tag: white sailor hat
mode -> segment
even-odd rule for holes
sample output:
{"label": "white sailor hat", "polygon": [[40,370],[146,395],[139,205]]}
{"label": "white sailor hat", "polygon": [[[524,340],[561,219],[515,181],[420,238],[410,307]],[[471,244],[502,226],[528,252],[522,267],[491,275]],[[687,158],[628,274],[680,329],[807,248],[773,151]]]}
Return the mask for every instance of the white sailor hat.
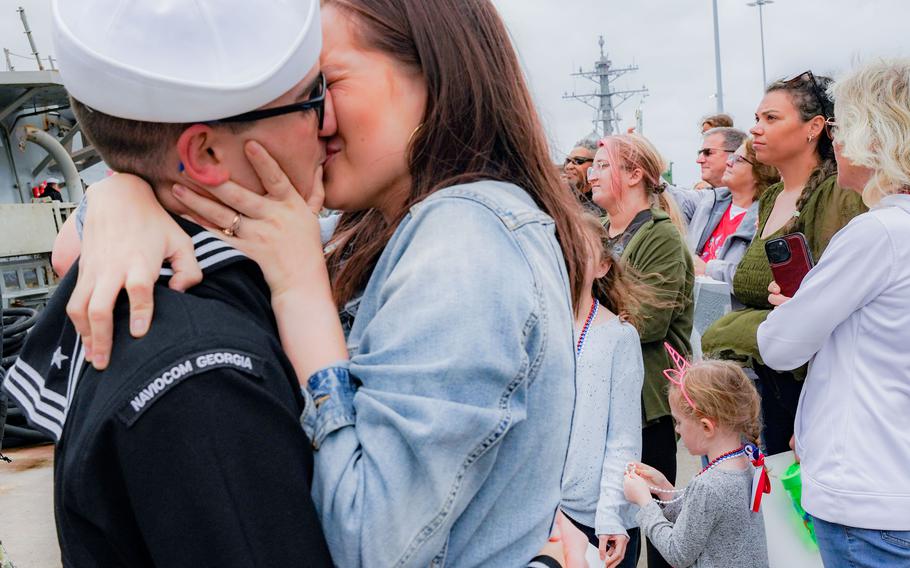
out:
{"label": "white sailor hat", "polygon": [[321,47],[321,29],[318,0],[53,0],[54,44],[62,81],[73,97],[100,112],[127,119],[169,123],[199,122],[224,118],[259,108],[275,99],[299,83],[317,61]]}
{"label": "white sailor hat", "polygon": [[58,178],[52,177],[50,177],[46,179],[46,183],[51,184],[60,184],[61,182]]}

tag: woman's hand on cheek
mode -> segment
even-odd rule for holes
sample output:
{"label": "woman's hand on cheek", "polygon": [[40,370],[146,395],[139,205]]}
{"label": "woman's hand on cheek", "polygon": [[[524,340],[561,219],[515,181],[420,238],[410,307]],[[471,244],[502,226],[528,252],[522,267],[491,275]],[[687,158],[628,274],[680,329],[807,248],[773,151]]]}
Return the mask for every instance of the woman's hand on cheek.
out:
{"label": "woman's hand on cheek", "polygon": [[[314,173],[314,189],[310,192],[311,203],[307,202],[295,188],[280,167],[258,143],[248,142],[245,148],[248,157],[266,191],[266,195],[260,195],[231,181],[218,186],[206,189],[216,200],[210,199],[179,185],[174,187],[174,194],[197,218],[219,236],[259,264],[274,296],[305,282],[315,274],[324,275],[325,269],[318,219],[311,207],[322,207],[322,167]],[[233,228],[233,235],[226,234],[223,229]]]}

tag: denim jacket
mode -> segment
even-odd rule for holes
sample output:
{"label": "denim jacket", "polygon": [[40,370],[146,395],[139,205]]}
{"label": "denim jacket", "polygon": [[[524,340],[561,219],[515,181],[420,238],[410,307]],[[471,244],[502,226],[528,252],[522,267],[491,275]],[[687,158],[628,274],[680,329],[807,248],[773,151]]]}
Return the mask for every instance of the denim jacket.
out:
{"label": "denim jacket", "polygon": [[386,246],[365,289],[347,339],[351,362],[318,370],[307,382],[308,396],[319,405],[303,422],[316,448],[314,497],[334,561],[341,567],[378,566],[523,566],[544,546],[560,499],[560,480],[567,451],[574,396],[573,316],[567,275],[554,224],[522,189],[507,183],[483,181],[441,189],[411,209]]}

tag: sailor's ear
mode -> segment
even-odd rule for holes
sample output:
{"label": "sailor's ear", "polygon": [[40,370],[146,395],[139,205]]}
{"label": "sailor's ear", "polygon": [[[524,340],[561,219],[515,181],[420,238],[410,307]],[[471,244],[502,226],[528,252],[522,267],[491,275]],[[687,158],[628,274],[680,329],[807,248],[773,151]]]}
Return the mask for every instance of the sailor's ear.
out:
{"label": "sailor's ear", "polygon": [[192,180],[200,185],[213,187],[225,183],[230,178],[230,172],[225,161],[222,149],[223,135],[217,130],[208,125],[202,124],[195,124],[183,131],[177,142],[177,149],[180,161],[180,171]]}

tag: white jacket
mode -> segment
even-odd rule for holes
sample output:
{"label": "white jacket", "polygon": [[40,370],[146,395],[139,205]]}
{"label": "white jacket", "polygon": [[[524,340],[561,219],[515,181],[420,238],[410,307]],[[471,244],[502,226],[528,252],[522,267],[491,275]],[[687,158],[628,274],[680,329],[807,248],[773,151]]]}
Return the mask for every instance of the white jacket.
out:
{"label": "white jacket", "polygon": [[808,375],[800,399],[795,424],[797,452],[802,459],[803,505],[807,512],[827,521],[860,528],[884,530],[910,530],[910,195],[890,195],[871,211],[855,218],[834,236],[817,266],[809,273],[794,298],[774,310],[758,330],[758,343],[764,363],[777,370],[792,370],[811,360]]}

